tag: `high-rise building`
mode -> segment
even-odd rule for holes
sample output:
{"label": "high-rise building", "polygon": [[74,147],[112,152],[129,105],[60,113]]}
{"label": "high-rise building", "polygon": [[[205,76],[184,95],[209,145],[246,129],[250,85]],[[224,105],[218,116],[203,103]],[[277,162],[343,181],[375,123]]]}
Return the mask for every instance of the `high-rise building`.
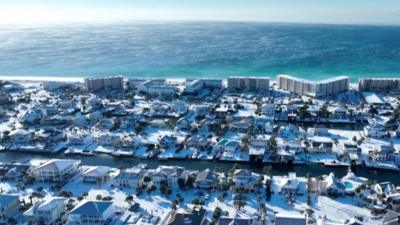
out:
{"label": "high-rise building", "polygon": [[234,76],[236,77],[230,77],[229,76],[227,85],[228,91],[233,92],[265,92],[269,90],[269,81],[270,79],[266,77],[238,77]]}
{"label": "high-rise building", "polygon": [[121,76],[116,76],[112,77],[108,77],[90,78],[85,78],[84,81],[85,86],[88,91],[93,92],[103,91],[103,90],[107,91],[111,90],[122,89],[124,88],[123,77]]}
{"label": "high-rise building", "polygon": [[358,90],[361,91],[400,91],[400,78],[360,78],[358,84]]}
{"label": "high-rise building", "polygon": [[322,97],[336,94],[340,92],[348,90],[349,86],[349,78],[345,76],[340,76],[319,81],[312,81],[299,78],[288,75],[277,75],[277,87],[280,89],[290,91],[299,95],[305,95],[315,97]]}

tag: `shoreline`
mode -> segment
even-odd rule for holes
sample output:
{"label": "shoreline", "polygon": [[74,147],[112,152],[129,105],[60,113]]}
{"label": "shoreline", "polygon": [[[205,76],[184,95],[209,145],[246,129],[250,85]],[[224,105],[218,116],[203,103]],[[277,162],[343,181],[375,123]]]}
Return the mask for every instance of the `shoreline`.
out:
{"label": "shoreline", "polygon": [[46,81],[65,82],[79,82],[83,83],[84,82],[84,78],[83,76],[79,77],[70,77],[64,76],[66,77],[60,76],[37,76],[9,75],[0,75],[0,80],[13,81],[34,81],[41,82]]}
{"label": "shoreline", "polygon": [[[0,75],[0,81],[4,80],[5,81],[11,81],[34,82],[57,82],[80,83],[84,83],[85,78],[96,78],[107,77],[105,76],[92,76],[94,77],[88,76],[38,76],[16,75]],[[149,79],[147,80],[156,79],[164,79],[171,82],[184,82],[188,79],[195,80],[196,78],[187,77],[187,78],[161,77],[163,78],[152,77],[148,77],[143,78],[139,77],[129,77],[121,75],[124,80],[135,79]],[[217,78],[212,77],[208,78],[197,78],[199,79],[220,79],[224,82],[227,83],[227,78]],[[353,82],[349,84],[353,90],[358,84],[358,82]],[[265,76],[270,79],[271,84],[276,84],[276,79],[272,79],[271,77]]]}

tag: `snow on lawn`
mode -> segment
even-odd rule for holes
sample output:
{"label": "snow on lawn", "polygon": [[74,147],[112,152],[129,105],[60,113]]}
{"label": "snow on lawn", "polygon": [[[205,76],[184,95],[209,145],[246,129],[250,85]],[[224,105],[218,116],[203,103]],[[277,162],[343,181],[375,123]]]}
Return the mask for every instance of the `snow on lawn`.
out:
{"label": "snow on lawn", "polygon": [[[319,217],[326,217],[327,224],[331,224],[333,222],[343,222],[346,220],[351,219],[355,216],[364,218],[365,220],[369,218],[370,214],[368,209],[357,206],[357,201],[350,197],[341,197],[336,199],[332,199],[328,197],[324,196],[317,196],[313,194],[311,196],[311,206],[306,205],[307,195],[300,196],[296,196],[295,199],[294,204],[292,205],[287,204],[286,199],[284,195],[274,194],[271,199],[267,204],[267,209],[270,214],[273,214],[277,212],[282,213],[292,213],[295,211],[299,212],[303,212],[310,207],[314,211],[313,216],[316,220]],[[372,221],[368,224],[374,224],[374,221]]]}

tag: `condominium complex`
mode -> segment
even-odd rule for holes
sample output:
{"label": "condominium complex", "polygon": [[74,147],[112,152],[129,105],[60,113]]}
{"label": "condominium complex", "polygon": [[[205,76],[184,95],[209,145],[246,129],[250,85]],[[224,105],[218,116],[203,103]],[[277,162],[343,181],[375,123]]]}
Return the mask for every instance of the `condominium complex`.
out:
{"label": "condominium complex", "polygon": [[228,83],[227,85],[228,91],[233,92],[253,91],[256,92],[264,92],[269,90],[269,83],[270,79],[266,77],[229,77],[228,79]]}
{"label": "condominium complex", "polygon": [[400,78],[360,78],[359,80],[358,87],[359,91],[400,91]]}
{"label": "condominium complex", "polygon": [[349,86],[349,78],[345,76],[340,76],[319,81],[313,81],[302,79],[295,77],[287,75],[277,75],[277,87],[280,89],[290,91],[297,94],[301,95],[305,95],[313,97],[322,97],[336,94],[340,92],[348,90]]}
{"label": "condominium complex", "polygon": [[101,91],[105,90],[106,91],[118,89],[123,89],[124,85],[123,84],[123,77],[121,76],[116,76],[112,77],[92,78],[85,78],[84,81],[85,86],[88,91],[93,92]]}

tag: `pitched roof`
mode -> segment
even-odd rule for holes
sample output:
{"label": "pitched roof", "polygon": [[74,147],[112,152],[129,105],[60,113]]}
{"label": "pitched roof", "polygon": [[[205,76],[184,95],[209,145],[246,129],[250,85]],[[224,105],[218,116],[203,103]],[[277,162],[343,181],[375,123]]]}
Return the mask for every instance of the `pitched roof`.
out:
{"label": "pitched roof", "polygon": [[61,197],[51,197],[53,198],[48,198],[47,200],[43,202],[38,205],[37,210],[44,211],[48,211],[52,209],[56,208],[56,206],[60,204],[64,204],[66,199],[67,198]]}
{"label": "pitched roof", "polygon": [[176,213],[171,221],[169,221],[168,225],[184,225],[188,224],[195,225],[200,225],[203,220],[205,215],[207,211],[203,208],[196,210],[194,209],[189,212],[181,211],[179,211]]}
{"label": "pitched roof", "polygon": [[101,217],[106,210],[110,207],[111,207],[113,203],[110,201],[85,201],[74,208],[71,212],[71,214],[82,215],[99,216]]}
{"label": "pitched roof", "polygon": [[218,225],[249,225],[253,224],[253,219],[239,218],[221,217],[218,222]]}
{"label": "pitched roof", "polygon": [[2,207],[8,204],[16,199],[17,199],[18,201],[19,197],[18,195],[2,194],[0,196],[0,207]]}
{"label": "pitched roof", "polygon": [[59,159],[52,159],[35,168],[35,170],[43,169],[50,170],[54,170],[61,171],[65,169],[71,165],[78,162],[77,160]]}
{"label": "pitched roof", "polygon": [[94,166],[96,167],[92,167],[84,172],[83,172],[82,176],[100,177],[107,176],[110,170],[110,167],[106,166]]}
{"label": "pitched roof", "polygon": [[203,180],[217,181],[217,175],[209,169],[205,169],[205,170],[199,173],[198,174],[196,178],[196,181]]}

